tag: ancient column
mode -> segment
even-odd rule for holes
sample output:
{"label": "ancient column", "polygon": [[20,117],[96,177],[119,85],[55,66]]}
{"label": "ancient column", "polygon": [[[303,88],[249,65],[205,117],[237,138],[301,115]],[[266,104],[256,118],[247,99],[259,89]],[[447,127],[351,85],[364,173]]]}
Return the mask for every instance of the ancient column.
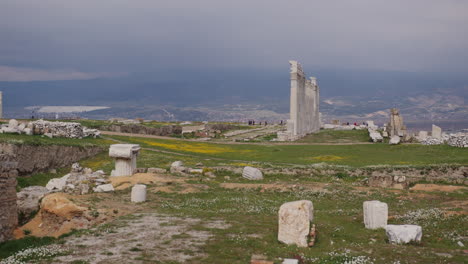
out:
{"label": "ancient column", "polygon": [[0,92],[0,119],[4,118],[3,117],[3,96],[1,90]]}
{"label": "ancient column", "polygon": [[133,175],[133,174],[136,169],[136,161],[138,154],[141,149],[139,145],[135,144],[115,144],[110,146],[109,152],[109,156],[115,159],[115,170],[112,171],[111,176],[129,176]]}

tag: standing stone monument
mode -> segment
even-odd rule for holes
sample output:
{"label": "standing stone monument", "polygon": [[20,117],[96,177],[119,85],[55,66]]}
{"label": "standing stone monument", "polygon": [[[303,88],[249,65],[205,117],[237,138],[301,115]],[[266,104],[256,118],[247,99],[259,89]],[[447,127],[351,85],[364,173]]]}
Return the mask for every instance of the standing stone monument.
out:
{"label": "standing stone monument", "polygon": [[317,79],[314,76],[307,80],[303,71],[301,64],[296,61],[289,61],[290,65],[290,79],[291,83],[290,92],[290,119],[287,120],[287,130],[285,131],[278,132],[278,141],[294,141],[308,134],[316,132],[320,130],[319,96],[319,87],[317,83]]}
{"label": "standing stone monument", "polygon": [[368,229],[372,229],[385,228],[386,225],[387,227],[388,213],[388,205],[385,203],[378,201],[366,201],[363,203],[364,219],[364,223],[366,228]]}
{"label": "standing stone monument", "polygon": [[432,133],[431,135],[433,138],[440,139],[442,138],[442,129],[439,127],[433,124],[432,127]]}
{"label": "standing stone monument", "polygon": [[403,117],[399,114],[399,110],[393,107],[390,111],[390,123],[388,127],[388,131],[390,136],[397,136],[402,137],[406,135],[406,126],[404,126],[403,121]]}
{"label": "standing stone monument", "polygon": [[296,245],[300,247],[308,247],[308,239],[311,229],[311,221],[313,221],[313,205],[311,201],[305,200],[301,200],[299,201],[289,202],[282,205],[279,210],[279,223],[278,240],[283,243],[290,245]]}
{"label": "standing stone monument", "polygon": [[140,150],[140,146],[136,144],[115,144],[110,146],[109,152],[109,156],[115,159],[115,170],[112,171],[111,176],[129,176],[133,175],[133,174],[136,169],[136,160]]}

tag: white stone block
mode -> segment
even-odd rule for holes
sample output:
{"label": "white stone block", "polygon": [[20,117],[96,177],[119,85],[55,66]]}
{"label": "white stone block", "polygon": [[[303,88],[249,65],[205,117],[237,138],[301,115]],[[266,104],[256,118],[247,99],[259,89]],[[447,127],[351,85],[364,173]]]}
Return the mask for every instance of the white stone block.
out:
{"label": "white stone block", "polygon": [[70,174],[68,174],[60,178],[54,178],[50,180],[49,181],[46,185],[46,188],[50,191],[61,191],[66,185],[66,183],[68,179],[70,176]]}
{"label": "white stone block", "polygon": [[427,139],[428,137],[428,132],[426,131],[419,131],[418,138],[418,140],[422,141]]}
{"label": "white stone block", "polygon": [[114,188],[112,184],[106,184],[102,185],[98,185],[97,187],[93,188],[93,191],[96,192],[109,192],[114,191]]}
{"label": "white stone block", "polygon": [[393,135],[390,139],[389,144],[394,145],[396,145],[400,143],[400,137],[396,135],[394,137]]}
{"label": "white stone block", "polygon": [[145,202],[146,200],[146,196],[147,190],[146,185],[141,184],[137,184],[132,187],[131,196],[131,201],[136,203],[141,202]]}
{"label": "white stone block", "polygon": [[385,203],[378,201],[366,201],[363,203],[364,223],[366,228],[369,229],[374,229],[383,228],[387,225],[388,215],[388,205]]}
{"label": "white stone block", "polygon": [[385,227],[386,233],[390,243],[397,244],[406,244],[410,242],[415,242],[419,243],[421,241],[422,235],[422,227],[417,225],[388,225]]}
{"label": "white stone block", "polygon": [[13,119],[9,120],[9,122],[8,127],[13,129],[17,129],[19,124],[19,122],[17,120]]}
{"label": "white stone block", "polygon": [[246,166],[245,168],[244,166],[242,177],[251,180],[261,180],[263,179],[263,175],[261,171],[259,169],[248,166]]}
{"label": "white stone block", "polygon": [[181,161],[176,161],[172,163],[171,166],[172,167],[182,167],[183,166],[183,162]]}
{"label": "white stone block", "polygon": [[310,233],[311,223],[313,220],[313,205],[311,201],[305,200],[301,200],[299,201],[289,202],[282,205],[279,210],[279,221],[278,240],[283,243],[290,245],[296,245],[300,247],[308,247],[308,237]]}

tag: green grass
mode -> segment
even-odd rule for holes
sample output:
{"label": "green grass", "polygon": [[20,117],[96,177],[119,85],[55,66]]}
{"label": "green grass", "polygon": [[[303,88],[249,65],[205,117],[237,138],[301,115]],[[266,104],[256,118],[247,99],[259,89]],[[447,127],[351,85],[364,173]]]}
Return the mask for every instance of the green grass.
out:
{"label": "green grass", "polygon": [[8,257],[13,254],[19,251],[26,249],[26,248],[42,246],[51,244],[57,241],[57,239],[52,237],[43,237],[41,238],[30,236],[23,237],[25,238],[14,240],[8,241],[0,243],[0,259]]}
{"label": "green grass", "polygon": [[326,129],[328,130],[321,130],[317,133],[308,135],[305,137],[297,141],[301,143],[356,143],[371,142],[367,130],[350,130],[346,131],[332,130]]}
{"label": "green grass", "polygon": [[114,138],[126,142],[139,144],[144,147],[160,150],[187,154],[202,158],[214,158],[229,161],[266,162],[279,164],[308,165],[324,162],[331,165],[346,165],[354,167],[359,167],[375,165],[404,165],[419,166],[443,164],[459,164],[464,165],[468,164],[467,149],[451,147],[446,145],[428,146],[413,144],[392,145],[384,144],[331,145],[310,145],[240,144],[221,144],[146,138],[111,136]]}

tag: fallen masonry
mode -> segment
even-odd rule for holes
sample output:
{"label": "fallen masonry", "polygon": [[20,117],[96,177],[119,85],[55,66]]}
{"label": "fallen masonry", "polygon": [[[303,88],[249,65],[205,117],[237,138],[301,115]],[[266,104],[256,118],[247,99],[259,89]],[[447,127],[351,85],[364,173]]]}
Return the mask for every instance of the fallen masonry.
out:
{"label": "fallen masonry", "polygon": [[422,234],[422,227],[417,225],[387,225],[385,228],[388,239],[390,243],[395,244],[406,244],[412,242],[418,243],[421,242]]}
{"label": "fallen masonry", "polygon": [[147,190],[146,185],[141,184],[137,184],[133,186],[131,192],[131,202],[137,203],[146,201],[146,192],[147,194],[146,188]]}
{"label": "fallen masonry", "polygon": [[313,205],[311,201],[305,200],[301,200],[299,201],[289,202],[282,205],[279,210],[279,221],[278,240],[283,243],[290,245],[295,245],[299,247],[307,247],[309,246],[308,242],[311,231],[311,223],[313,220]]}
{"label": "fallen masonry", "polygon": [[245,166],[243,170],[242,177],[251,180],[261,180],[263,179],[263,175],[261,171],[259,169],[248,166]]}

